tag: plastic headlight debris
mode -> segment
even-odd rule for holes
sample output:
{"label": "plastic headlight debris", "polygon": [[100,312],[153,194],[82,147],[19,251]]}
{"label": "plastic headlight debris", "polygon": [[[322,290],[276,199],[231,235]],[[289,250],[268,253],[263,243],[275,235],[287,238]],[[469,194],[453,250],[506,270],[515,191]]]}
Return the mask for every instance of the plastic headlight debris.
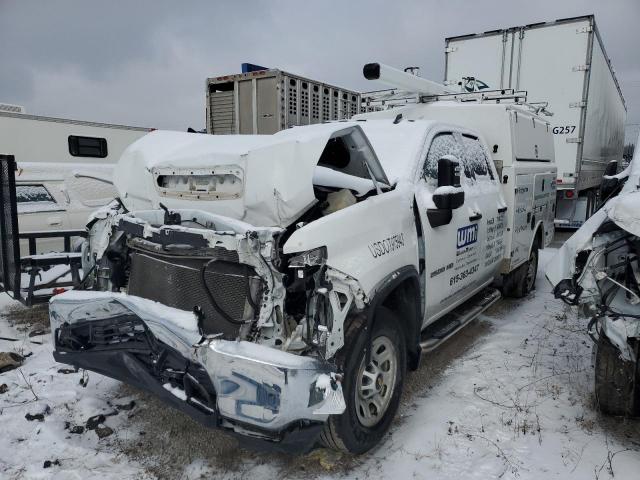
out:
{"label": "plastic headlight debris", "polygon": [[[346,404],[343,395],[341,383],[336,376],[324,374],[319,376],[314,385],[311,393],[315,393],[315,398],[310,397],[310,405],[312,401],[320,406],[312,412],[316,415],[338,415],[343,413],[346,408]],[[322,398],[318,398],[321,394]]]}
{"label": "plastic headlight debris", "polygon": [[327,256],[327,251],[325,246],[323,246],[318,248],[301,253],[292,257],[289,261],[289,267],[294,268],[303,268],[306,266],[318,266],[324,264],[326,260]]}

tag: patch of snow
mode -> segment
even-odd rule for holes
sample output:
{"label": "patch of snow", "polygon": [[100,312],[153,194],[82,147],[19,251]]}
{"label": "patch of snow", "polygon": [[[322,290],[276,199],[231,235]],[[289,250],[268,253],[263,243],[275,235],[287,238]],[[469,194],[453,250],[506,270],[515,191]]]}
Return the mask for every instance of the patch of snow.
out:
{"label": "patch of snow", "polygon": [[445,186],[440,186],[432,193],[435,195],[449,195],[459,193],[464,191],[463,187]]}
{"label": "patch of snow", "polygon": [[332,379],[330,375],[326,374],[320,374],[317,379],[315,383],[315,385],[318,389],[325,390],[329,389],[331,387],[331,383]]}
{"label": "patch of snow", "polygon": [[617,197],[617,201],[608,209],[608,216],[620,227],[636,236],[640,237],[640,191],[634,192],[622,193]]}
{"label": "patch of snow", "polygon": [[184,401],[188,400],[187,399],[186,393],[181,389],[174,387],[169,383],[165,383],[164,385],[163,383],[163,388],[171,393],[178,398]]}
{"label": "patch of snow", "polygon": [[[16,351],[28,356],[21,368],[0,374],[0,385],[7,384],[7,391],[0,396],[0,478],[9,480],[34,479],[78,479],[97,480],[130,478],[143,479],[152,478],[139,463],[128,458],[119,447],[115,436],[99,439],[94,431],[86,430],[81,434],[70,433],[71,426],[84,426],[89,417],[100,414],[107,415],[104,423],[124,438],[136,438],[140,431],[129,419],[125,411],[112,416],[115,404],[126,403],[119,396],[119,382],[95,373],[80,371],[75,374],[70,366],[56,363],[52,357],[51,335],[28,337],[29,330],[21,330],[19,324],[13,326],[5,316],[0,316],[0,337],[15,338],[13,342],[0,339],[0,351]],[[0,294],[0,308],[3,315],[7,308],[17,308],[21,305],[4,294]],[[44,413],[43,421],[27,421],[25,414]],[[59,465],[53,464],[45,470],[43,462],[59,460]],[[66,374],[58,373],[63,368],[72,371]],[[86,379],[86,388],[80,385],[80,379]]]}

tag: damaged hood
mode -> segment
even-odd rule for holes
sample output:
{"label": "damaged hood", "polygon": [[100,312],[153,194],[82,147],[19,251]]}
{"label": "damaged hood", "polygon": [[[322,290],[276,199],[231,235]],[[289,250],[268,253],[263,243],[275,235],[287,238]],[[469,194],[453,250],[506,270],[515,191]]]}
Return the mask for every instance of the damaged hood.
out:
{"label": "damaged hood", "polygon": [[[575,256],[581,251],[591,249],[593,235],[604,222],[611,220],[622,229],[640,237],[640,149],[636,148],[633,159],[627,169],[629,177],[622,190],[617,196],[611,199],[599,210],[593,215],[568,239],[549,263],[545,273],[548,279],[554,287],[563,279],[571,278],[575,271]],[[640,134],[636,145],[640,144]]]}
{"label": "damaged hood", "polygon": [[328,140],[337,132],[347,129],[360,128],[355,122],[341,122],[290,129],[271,135],[214,135],[164,131],[154,131],[132,144],[123,154],[115,169],[114,184],[124,205],[130,210],[158,209],[161,203],[170,209],[196,209],[241,220],[252,225],[286,227],[292,223],[316,201],[313,189],[314,170]]}

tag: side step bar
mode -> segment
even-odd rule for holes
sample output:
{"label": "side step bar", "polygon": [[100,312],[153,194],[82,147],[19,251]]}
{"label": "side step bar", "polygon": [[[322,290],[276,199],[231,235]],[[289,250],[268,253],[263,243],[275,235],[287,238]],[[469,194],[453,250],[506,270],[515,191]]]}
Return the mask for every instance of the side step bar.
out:
{"label": "side step bar", "polygon": [[420,344],[423,353],[427,353],[432,351],[437,348],[463,328],[501,298],[501,294],[499,290],[491,287],[487,287],[464,303],[427,327],[422,333]]}

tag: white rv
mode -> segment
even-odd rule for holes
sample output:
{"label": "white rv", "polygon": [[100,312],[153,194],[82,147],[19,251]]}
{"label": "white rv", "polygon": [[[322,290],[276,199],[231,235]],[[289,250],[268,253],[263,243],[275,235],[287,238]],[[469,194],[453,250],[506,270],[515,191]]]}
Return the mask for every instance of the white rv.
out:
{"label": "white rv", "polygon": [[[76,229],[84,227],[90,212],[112,200],[116,192],[112,184],[112,169],[124,150],[133,142],[147,133],[152,129],[38,116],[25,114],[23,108],[0,103],[0,153],[15,156],[18,168],[16,172],[16,196],[18,204],[20,232]],[[38,245],[40,250],[54,248],[53,240]]]}

